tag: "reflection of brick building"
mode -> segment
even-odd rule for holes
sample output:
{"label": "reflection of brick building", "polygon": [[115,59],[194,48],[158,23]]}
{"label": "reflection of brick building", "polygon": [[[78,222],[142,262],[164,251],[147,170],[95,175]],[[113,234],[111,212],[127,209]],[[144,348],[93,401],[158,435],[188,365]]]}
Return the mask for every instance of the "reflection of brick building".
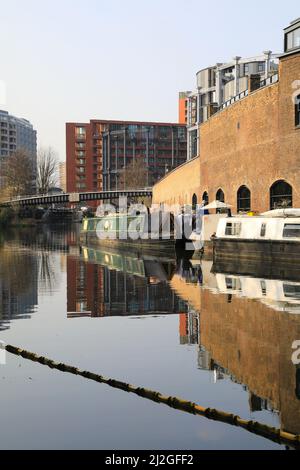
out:
{"label": "reflection of brick building", "polygon": [[[296,394],[296,376],[297,368],[292,362],[292,343],[300,337],[300,317],[286,312],[279,312],[260,302],[255,302],[249,299],[234,297],[229,299],[227,295],[216,295],[208,290],[202,290],[200,325],[201,337],[201,343],[210,354],[214,362],[221,366],[241,383],[246,384],[250,392],[250,403],[252,411],[263,406],[264,400],[270,401],[272,408],[280,410],[282,428],[297,434],[300,430],[300,401]],[[257,397],[261,398],[259,404]]]}
{"label": "reflection of brick building", "polygon": [[186,311],[187,308],[185,303],[179,299],[166,282],[155,282],[150,278],[142,277],[126,274],[123,272],[112,270],[97,264],[88,263],[77,259],[68,258],[67,271],[67,296],[68,302],[67,309],[69,317],[81,315],[95,317],[121,315],[158,314],[177,313]]}
{"label": "reflection of brick building", "polygon": [[179,316],[180,342],[180,344],[198,344],[199,340],[199,317],[197,312],[189,312],[191,313],[181,314]]}
{"label": "reflection of brick building", "polygon": [[[194,307],[197,302],[199,318],[199,348],[198,365],[200,369],[213,371],[215,379],[229,377],[233,382],[243,384],[249,392],[249,408],[253,412],[265,409],[278,410],[280,414],[282,428],[296,434],[300,434],[300,365],[296,366],[292,361],[292,344],[300,338],[300,315],[288,313],[290,308],[283,302],[279,302],[282,308],[278,309],[278,303],[267,298],[256,300],[236,295],[215,293],[218,285],[216,281],[212,282],[212,275],[209,268],[209,274],[205,272],[204,281],[205,289],[198,287],[199,301],[195,302],[195,285],[187,283],[184,285],[171,281],[182,299]],[[186,315],[180,315],[180,335],[186,342],[189,332],[188,319]],[[278,288],[273,290],[270,284],[270,293],[277,292]],[[249,294],[253,294],[254,289],[249,289]]]}

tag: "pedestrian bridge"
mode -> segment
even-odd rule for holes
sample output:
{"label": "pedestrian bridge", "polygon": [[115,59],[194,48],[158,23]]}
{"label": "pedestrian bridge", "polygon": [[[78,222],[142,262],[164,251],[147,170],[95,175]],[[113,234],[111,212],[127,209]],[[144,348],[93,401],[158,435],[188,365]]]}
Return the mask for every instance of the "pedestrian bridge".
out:
{"label": "pedestrian bridge", "polygon": [[24,207],[33,206],[46,206],[54,204],[74,204],[87,203],[91,201],[99,201],[119,199],[121,197],[135,198],[146,197],[152,197],[152,188],[144,188],[146,189],[124,190],[92,192],[69,193],[65,193],[49,195],[28,196],[24,196],[0,202],[0,206],[4,207],[13,206],[20,206]]}

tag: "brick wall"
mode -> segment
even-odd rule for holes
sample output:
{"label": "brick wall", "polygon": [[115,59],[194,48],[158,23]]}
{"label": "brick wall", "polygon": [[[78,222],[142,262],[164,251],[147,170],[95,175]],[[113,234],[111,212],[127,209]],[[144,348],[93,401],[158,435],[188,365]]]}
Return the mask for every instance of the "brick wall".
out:
{"label": "brick wall", "polygon": [[159,183],[154,189],[154,202],[163,202],[172,200],[178,203],[191,202],[191,194],[195,192],[201,201],[204,191],[208,192],[210,201],[216,199],[216,192],[221,188],[225,195],[225,201],[233,206],[233,212],[237,211],[237,190],[244,184],[251,190],[251,209],[261,212],[270,209],[270,187],[278,180],[286,180],[293,188],[293,207],[300,207],[300,129],[295,127],[295,107],[293,102],[294,84],[299,79],[298,91],[300,95],[300,53],[283,57],[280,59],[279,82],[252,92],[249,96],[214,115],[200,127],[200,157],[191,163],[180,167]]}
{"label": "brick wall", "polygon": [[193,193],[197,195],[199,202],[200,194],[200,162],[198,157],[180,166],[178,169],[171,172],[153,187],[153,204],[161,203],[165,203],[170,205],[175,204],[192,204]]}

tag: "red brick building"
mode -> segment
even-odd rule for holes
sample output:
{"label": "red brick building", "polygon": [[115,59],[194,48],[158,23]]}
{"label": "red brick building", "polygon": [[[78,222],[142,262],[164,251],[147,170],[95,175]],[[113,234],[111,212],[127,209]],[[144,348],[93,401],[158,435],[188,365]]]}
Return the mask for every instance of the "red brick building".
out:
{"label": "red brick building", "polygon": [[66,123],[67,192],[90,191],[110,189],[120,189],[120,173],[135,159],[143,159],[149,175],[148,182],[149,186],[161,179],[165,174],[185,162],[187,157],[186,125],[166,123],[95,120],[91,120],[90,123]]}

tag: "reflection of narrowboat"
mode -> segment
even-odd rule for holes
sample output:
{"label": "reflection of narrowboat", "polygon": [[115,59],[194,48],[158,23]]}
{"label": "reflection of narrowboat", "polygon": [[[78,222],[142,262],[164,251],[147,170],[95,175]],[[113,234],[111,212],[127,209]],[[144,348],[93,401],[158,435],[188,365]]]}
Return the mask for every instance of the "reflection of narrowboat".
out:
{"label": "reflection of narrowboat", "polygon": [[240,297],[245,297],[249,299],[254,299],[259,300],[275,310],[297,314],[300,314],[300,282],[287,281],[276,279],[272,279],[258,278],[246,276],[241,276],[234,274],[230,274],[216,273],[217,289],[217,293],[233,295]]}
{"label": "reflection of narrowboat", "polygon": [[166,221],[165,227],[161,222],[157,228],[151,227],[151,216],[147,213],[143,213],[136,215],[117,213],[115,214],[108,214],[101,217],[97,217],[90,219],[84,219],[82,225],[81,240],[85,245],[94,244],[103,247],[116,247],[120,250],[140,250],[155,254],[163,253],[167,256],[174,256],[176,242],[172,228]]}
{"label": "reflection of narrowboat", "polygon": [[215,259],[221,258],[228,259],[253,260],[258,259],[262,262],[269,261],[280,261],[286,264],[297,262],[300,260],[300,209],[282,209],[268,212],[259,216],[252,217],[248,216],[229,217],[221,219],[218,224],[216,235],[213,240],[214,248],[214,255]]}
{"label": "reflection of narrowboat", "polygon": [[92,263],[99,264],[110,269],[139,277],[144,277],[156,279],[160,282],[167,281],[172,275],[175,268],[176,259],[165,257],[163,253],[161,257],[142,256],[138,253],[133,252],[127,253],[122,252],[109,248],[102,249],[83,246],[82,249],[82,254],[85,261]]}

